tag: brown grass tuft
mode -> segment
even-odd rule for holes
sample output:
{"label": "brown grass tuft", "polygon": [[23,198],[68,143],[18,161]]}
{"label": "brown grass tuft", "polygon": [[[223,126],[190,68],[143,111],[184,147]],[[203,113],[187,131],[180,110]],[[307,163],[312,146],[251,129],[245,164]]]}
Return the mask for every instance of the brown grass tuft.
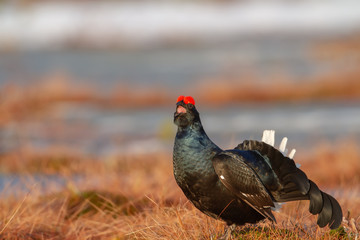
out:
{"label": "brown grass tuft", "polygon": [[[208,217],[193,207],[184,196],[176,184],[172,175],[172,162],[170,153],[163,154],[122,156],[99,160],[81,159],[74,161],[68,161],[62,168],[69,168],[59,172],[64,172],[68,182],[64,190],[53,190],[50,185],[45,192],[36,185],[31,185],[28,195],[15,187],[11,190],[16,196],[2,194],[0,202],[0,218],[1,228],[0,237],[8,239],[218,239],[224,232],[225,226],[223,222]],[[238,227],[232,235],[232,239],[323,239],[354,238],[360,229],[360,197],[359,180],[353,180],[354,184],[348,185],[346,181],[342,180],[342,174],[358,173],[347,169],[341,171],[340,175],[329,172],[328,168],[316,167],[310,167],[320,165],[327,161],[329,153],[326,147],[309,163],[303,163],[303,168],[309,176],[316,180],[322,189],[332,189],[330,193],[338,199],[343,209],[346,220],[343,224],[344,228],[332,232],[328,228],[319,229],[316,224],[316,217],[311,215],[308,211],[308,202],[304,201],[288,203],[284,205],[280,212],[274,212],[278,222],[274,225],[268,222]],[[332,163],[336,166],[341,165],[343,154],[333,158]],[[72,176],[79,173],[78,168],[82,168],[81,180],[75,181]],[[45,161],[56,157],[47,153],[39,157]],[[47,172],[48,166],[37,170]],[[18,173],[23,173],[24,169],[20,167]],[[28,166],[37,162],[29,161]],[[323,181],[321,175],[328,180]],[[16,172],[15,166],[11,171]],[[349,149],[353,149],[348,142]]]}

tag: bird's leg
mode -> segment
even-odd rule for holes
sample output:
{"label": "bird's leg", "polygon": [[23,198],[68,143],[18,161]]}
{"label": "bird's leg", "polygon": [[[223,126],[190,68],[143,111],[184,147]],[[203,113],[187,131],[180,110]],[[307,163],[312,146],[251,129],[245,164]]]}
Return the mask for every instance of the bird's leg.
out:
{"label": "bird's leg", "polygon": [[234,224],[231,225],[226,227],[224,234],[217,240],[230,240],[231,238],[231,236],[234,231],[236,227],[236,225]]}

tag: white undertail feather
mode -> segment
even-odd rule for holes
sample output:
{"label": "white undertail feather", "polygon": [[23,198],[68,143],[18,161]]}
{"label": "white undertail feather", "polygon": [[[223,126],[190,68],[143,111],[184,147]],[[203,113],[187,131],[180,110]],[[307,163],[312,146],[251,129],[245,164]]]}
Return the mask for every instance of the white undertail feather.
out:
{"label": "white undertail feather", "polygon": [[280,208],[281,210],[282,205],[286,204],[285,203],[275,202],[273,202],[275,207],[271,207],[271,210],[274,211],[279,212]]}
{"label": "white undertail feather", "polygon": [[[262,141],[274,147],[275,145],[275,131],[273,130],[264,130],[263,132]],[[280,152],[282,152],[284,156],[286,156],[288,151],[288,150],[286,147],[288,139],[287,137],[284,137],[281,142],[279,148]],[[293,159],[296,152],[295,148],[290,151],[290,154],[287,156],[292,159]],[[301,166],[297,164],[297,168]]]}

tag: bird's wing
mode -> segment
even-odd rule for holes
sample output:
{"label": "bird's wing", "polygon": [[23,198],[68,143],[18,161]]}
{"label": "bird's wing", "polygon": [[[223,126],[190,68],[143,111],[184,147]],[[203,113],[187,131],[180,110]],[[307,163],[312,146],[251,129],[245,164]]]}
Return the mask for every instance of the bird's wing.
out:
{"label": "bird's wing", "polygon": [[243,160],[242,156],[232,152],[228,151],[223,151],[214,156],[212,160],[215,171],[223,185],[236,196],[240,199],[245,202],[262,215],[266,218],[276,221],[274,217],[271,212],[271,207],[275,207],[273,201],[270,195],[253,169],[246,164]]}
{"label": "bird's wing", "polygon": [[[272,146],[266,143],[253,140],[246,140],[235,148],[236,149],[244,151],[249,151],[249,150],[258,152],[268,163],[271,168],[276,175],[281,185],[281,189],[279,189],[279,195],[273,195],[276,201],[283,202],[295,200],[301,200],[308,199],[308,196],[306,196],[310,188],[310,184],[308,179],[305,173],[298,168],[293,160],[288,157],[284,156],[281,152]],[[255,164],[249,161],[248,164],[251,166]]]}

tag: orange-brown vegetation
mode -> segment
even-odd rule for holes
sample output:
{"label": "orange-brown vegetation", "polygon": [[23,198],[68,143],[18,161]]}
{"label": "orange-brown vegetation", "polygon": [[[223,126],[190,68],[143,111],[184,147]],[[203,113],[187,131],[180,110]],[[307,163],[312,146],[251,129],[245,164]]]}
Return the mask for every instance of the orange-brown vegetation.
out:
{"label": "orange-brown vegetation", "polygon": [[304,171],[309,173],[309,177],[318,183],[328,186],[336,187],[339,183],[343,183],[349,186],[357,186],[360,181],[360,149],[357,141],[348,139],[340,139],[334,144],[326,143],[317,143],[316,151],[313,151],[304,158],[301,167]]}
{"label": "orange-brown vegetation", "polygon": [[[26,184],[30,190],[24,193],[15,186],[5,186],[6,194],[1,192],[0,209],[0,236],[4,239],[217,239],[223,234],[225,226],[223,222],[208,217],[196,209],[189,203],[175,183],[172,173],[172,160],[170,152],[142,155],[115,156],[107,159],[89,159],[56,151],[51,151],[41,154],[23,150],[20,156],[14,153],[2,155],[0,159],[1,166],[11,166],[2,170],[2,174],[16,173],[30,176],[35,173],[51,174],[56,172],[68,179],[64,190],[53,191],[50,183],[45,192],[41,192],[39,185],[27,180]],[[327,228],[321,229],[316,226],[316,217],[307,212],[308,203],[304,201],[285,204],[279,212],[274,212],[278,222],[274,224],[267,222],[237,228],[231,239],[320,239],[355,238],[360,230],[360,198],[359,177],[360,167],[358,163],[359,152],[349,142],[345,148],[346,154],[339,154],[324,145],[320,150],[313,153],[313,159],[298,160],[310,178],[315,179],[323,190],[328,191],[338,199],[343,209],[346,220],[343,224],[344,228],[332,232]],[[81,176],[81,180],[74,180],[73,175]],[[16,197],[9,193],[17,193]]]}
{"label": "orange-brown vegetation", "polygon": [[149,88],[123,83],[116,87],[111,92],[103,93],[98,90],[96,86],[76,84],[68,76],[60,74],[47,77],[40,81],[31,85],[21,85],[9,84],[0,89],[0,126],[10,121],[21,120],[25,119],[29,114],[36,115],[36,113],[41,113],[47,110],[49,106],[58,103],[68,102],[75,103],[84,103],[97,104],[103,107],[111,107],[136,108],[150,106],[154,106],[155,102],[157,106],[166,104],[168,102],[173,102],[169,92],[162,88],[157,86]]}
{"label": "orange-brown vegetation", "polygon": [[[49,106],[55,103],[68,102],[77,103],[75,102],[95,104],[105,107],[142,108],[150,106],[164,106],[174,102],[177,95],[171,91],[156,87],[152,88],[144,89],[125,84],[119,86],[109,94],[100,94],[95,91],[95,87],[74,86],[70,81],[63,78],[55,77],[36,85],[23,87],[14,85],[9,85],[0,90],[0,126],[8,122],[13,121],[26,119],[29,114],[41,113],[47,110]],[[221,105],[239,102],[300,101],[333,100],[337,99],[344,100],[360,100],[360,82],[356,76],[360,76],[360,71],[357,73],[348,73],[348,75],[343,75],[344,80],[340,80],[335,76],[324,77],[322,81],[304,81],[300,86],[298,82],[285,81],[273,82],[271,87],[265,84],[261,85],[255,85],[248,81],[228,81],[209,80],[205,82],[200,82],[196,87],[183,92],[190,93],[203,103],[201,104]]]}
{"label": "orange-brown vegetation", "polygon": [[259,83],[252,74],[239,78],[216,78],[199,80],[181,93],[159,86],[142,86],[121,82],[106,93],[99,91],[96,86],[76,84],[66,75],[57,74],[46,77],[37,83],[25,86],[10,84],[0,89],[0,125],[10,121],[23,119],[30,113],[43,112],[49,105],[60,102],[75,102],[97,104],[103,107],[142,108],[152,106],[168,106],[180,94],[193,95],[204,104],[221,105],[232,103],[257,102],[283,102],[337,100],[360,100],[360,68],[326,75],[314,76],[310,79],[304,79],[300,81],[294,81],[288,76],[280,76],[267,83]]}
{"label": "orange-brown vegetation", "polygon": [[342,58],[347,56],[351,56],[353,62],[359,64],[360,58],[360,35],[355,34],[343,38],[337,39],[324,40],[319,44],[314,45],[311,49],[311,54],[314,59],[320,60],[337,59]]}
{"label": "orange-brown vegetation", "polygon": [[207,81],[201,82],[193,92],[197,97],[201,99],[206,103],[220,105],[233,102],[268,102],[285,101],[289,102],[302,101],[333,100],[360,100],[360,69],[351,71],[335,74],[318,76],[313,79],[298,81],[290,81],[285,77],[275,79],[269,83],[255,84],[250,75],[248,79],[210,79]]}
{"label": "orange-brown vegetation", "polygon": [[[172,157],[170,152],[142,155],[130,155],[116,156],[100,159],[64,149],[55,148],[40,152],[25,147],[12,152],[0,153],[0,175],[5,176],[22,176],[18,184],[5,184],[0,195],[0,239],[218,239],[224,232],[225,224],[201,213],[189,203],[175,182],[172,173]],[[354,239],[359,238],[360,224],[360,152],[355,140],[338,141],[335,149],[329,143],[316,143],[313,149],[307,150],[308,154],[302,158],[296,159],[310,178],[316,182],[320,188],[332,194],[340,203],[346,218],[341,229],[333,231],[317,228],[316,218],[307,211],[308,202],[287,203],[276,214],[277,224],[267,222],[237,228],[231,239]],[[69,78],[55,74],[34,85],[24,86],[9,85],[0,90],[0,126],[15,121],[25,121],[28,116],[35,116],[44,112],[54,104],[64,102],[75,102],[97,104],[107,107],[143,107],[173,104],[178,94],[155,86],[144,89],[130,84],[121,84],[109,93],[103,94],[96,91],[96,86],[85,86],[75,85]],[[230,80],[221,79],[207,80],[197,84],[187,91],[205,104],[225,104],[230,102],[251,101],[304,101],[334,99],[360,99],[360,70],[328,76],[319,76],[314,79],[302,82],[283,80],[269,84],[254,84],[251,80],[251,75],[247,81],[242,79]],[[67,183],[60,189],[47,183],[45,191],[35,179],[37,174],[62,176]],[[29,191],[25,190],[18,185],[25,185]]]}
{"label": "orange-brown vegetation", "polygon": [[82,86],[80,88],[69,83],[67,77],[60,75],[54,75],[39,82],[39,83],[26,86],[20,86],[12,84],[9,84],[0,89],[0,126],[6,122],[23,119],[30,114],[34,115],[38,112],[46,110],[48,106],[57,102],[62,102],[66,101],[79,102],[89,101],[93,99],[94,94],[90,88]]}

